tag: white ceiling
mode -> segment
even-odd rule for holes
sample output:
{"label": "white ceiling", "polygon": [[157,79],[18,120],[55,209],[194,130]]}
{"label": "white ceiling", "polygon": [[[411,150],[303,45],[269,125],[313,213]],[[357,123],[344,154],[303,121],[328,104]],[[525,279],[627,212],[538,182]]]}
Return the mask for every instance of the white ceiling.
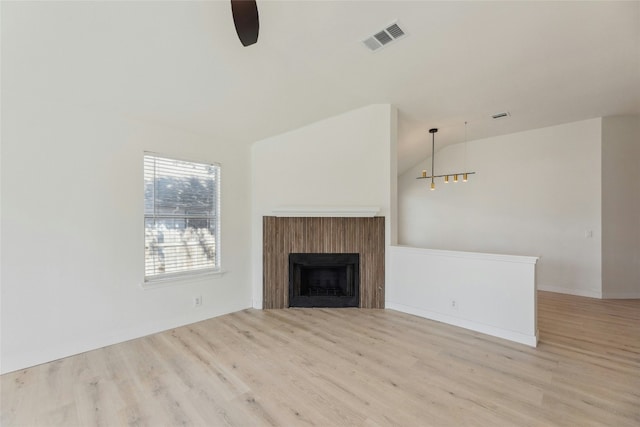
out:
{"label": "white ceiling", "polygon": [[[464,140],[464,121],[468,121],[469,140],[601,116],[640,113],[640,2],[524,2],[258,1],[261,26],[258,44],[244,48],[236,37],[228,1],[118,2],[2,2],[2,69],[3,91],[114,111],[210,135],[233,144],[246,144],[372,103],[393,103],[400,110],[399,137],[399,171],[404,171],[428,154],[428,128],[439,127],[437,146]],[[359,42],[397,19],[409,36],[373,54]],[[513,117],[492,122],[490,114],[508,109]]]}

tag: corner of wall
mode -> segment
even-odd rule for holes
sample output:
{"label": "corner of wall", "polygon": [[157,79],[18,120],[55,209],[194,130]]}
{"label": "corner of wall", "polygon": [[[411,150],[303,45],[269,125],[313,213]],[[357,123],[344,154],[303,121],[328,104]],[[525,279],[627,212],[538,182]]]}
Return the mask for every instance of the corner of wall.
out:
{"label": "corner of wall", "polygon": [[640,298],[640,224],[640,162],[640,114],[629,116],[611,116],[602,118],[602,269],[602,292],[604,298]]}

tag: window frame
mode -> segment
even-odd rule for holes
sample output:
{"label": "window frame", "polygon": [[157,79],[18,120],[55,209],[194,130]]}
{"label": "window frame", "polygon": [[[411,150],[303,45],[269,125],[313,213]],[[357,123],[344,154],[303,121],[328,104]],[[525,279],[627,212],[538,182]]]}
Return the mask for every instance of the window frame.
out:
{"label": "window frame", "polygon": [[[154,213],[150,215],[146,212],[147,194],[143,191],[143,262],[143,288],[165,286],[178,282],[201,278],[207,276],[225,274],[222,269],[221,232],[221,184],[222,166],[220,162],[198,161],[154,152],[147,151],[143,153],[143,183],[145,183],[145,170],[147,163],[147,158],[157,158],[166,161],[173,161],[194,164],[194,165],[211,167],[215,168],[213,207],[212,214],[207,216],[206,220],[215,221],[215,232],[213,236],[215,240],[213,247],[215,251],[214,267],[193,268],[182,271],[147,275],[147,223],[149,219],[155,220],[159,216],[155,209],[155,196],[153,201],[154,207]],[[199,219],[188,216],[179,214],[176,218],[185,220],[185,225],[190,220]],[[156,195],[156,176],[154,171],[153,194]]]}

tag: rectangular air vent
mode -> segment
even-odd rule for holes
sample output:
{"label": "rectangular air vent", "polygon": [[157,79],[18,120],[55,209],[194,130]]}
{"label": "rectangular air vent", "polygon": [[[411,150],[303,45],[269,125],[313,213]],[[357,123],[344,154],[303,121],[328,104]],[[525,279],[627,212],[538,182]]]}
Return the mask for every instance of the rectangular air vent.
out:
{"label": "rectangular air vent", "polygon": [[363,43],[369,50],[374,51],[378,49],[383,46],[373,37],[371,37],[363,41]]}
{"label": "rectangular air vent", "polygon": [[385,30],[395,39],[405,35],[404,31],[396,24],[398,23],[394,23]]}
{"label": "rectangular air vent", "polygon": [[390,42],[394,40],[393,39],[386,31],[382,31],[374,35],[375,39],[383,45],[385,45]]}
{"label": "rectangular air vent", "polygon": [[503,118],[510,117],[510,113],[508,112],[502,112],[494,114],[490,117],[492,117],[492,119],[499,119]]}
{"label": "rectangular air vent", "polygon": [[398,23],[394,22],[382,30],[367,38],[361,41],[371,52],[376,51],[385,46],[407,35],[405,31],[401,29]]}

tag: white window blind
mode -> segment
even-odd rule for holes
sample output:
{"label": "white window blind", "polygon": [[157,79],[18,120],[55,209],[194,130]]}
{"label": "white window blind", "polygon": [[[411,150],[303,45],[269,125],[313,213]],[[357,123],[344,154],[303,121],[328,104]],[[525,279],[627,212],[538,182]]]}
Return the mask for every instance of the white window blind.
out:
{"label": "white window blind", "polygon": [[220,165],[197,163],[145,154],[144,159],[144,184],[145,260],[145,280],[220,269],[220,226],[219,222],[220,202],[219,198],[220,180]]}

